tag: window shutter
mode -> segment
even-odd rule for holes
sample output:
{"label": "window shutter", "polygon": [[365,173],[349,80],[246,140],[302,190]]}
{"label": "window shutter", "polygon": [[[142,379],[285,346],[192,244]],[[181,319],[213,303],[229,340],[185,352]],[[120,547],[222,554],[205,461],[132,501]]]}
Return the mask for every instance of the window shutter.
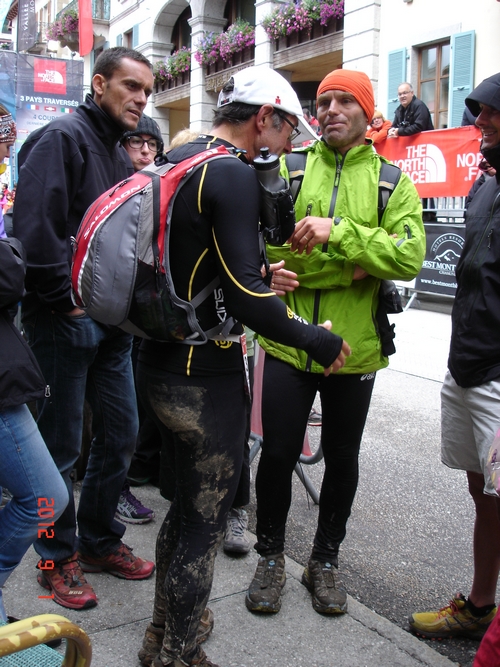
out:
{"label": "window shutter", "polygon": [[120,47],[123,46],[123,36],[122,34],[118,34],[116,38],[116,46]]}
{"label": "window shutter", "polygon": [[138,46],[139,42],[139,24],[135,24],[132,29],[132,48],[136,48]]}
{"label": "window shutter", "polygon": [[388,89],[387,112],[387,119],[393,120],[395,111],[399,104],[397,94],[397,90],[401,83],[406,82],[406,48],[396,50],[388,53]]}
{"label": "window shutter", "polygon": [[448,118],[449,120],[449,127],[459,127],[461,124],[463,113],[465,106],[465,99],[473,89],[474,64],[475,42],[475,31],[459,33],[451,36],[451,61],[450,84],[450,98]]}

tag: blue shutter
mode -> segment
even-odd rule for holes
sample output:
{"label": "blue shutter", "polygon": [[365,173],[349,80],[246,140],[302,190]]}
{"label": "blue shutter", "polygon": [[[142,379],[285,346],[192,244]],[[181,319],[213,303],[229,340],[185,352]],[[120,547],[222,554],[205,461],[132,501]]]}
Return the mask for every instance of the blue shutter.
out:
{"label": "blue shutter", "polygon": [[475,44],[475,31],[459,33],[451,36],[451,56],[450,89],[449,101],[448,122],[448,127],[459,127],[461,124],[465,103],[465,99],[473,89]]}
{"label": "blue shutter", "polygon": [[132,29],[132,48],[135,48],[134,49],[138,46],[139,42],[139,24],[135,24]]}
{"label": "blue shutter", "polygon": [[122,34],[118,34],[116,38],[116,46],[120,47],[123,46],[123,36]]}
{"label": "blue shutter", "polygon": [[402,83],[406,82],[406,48],[401,49],[389,52],[388,57],[388,89],[387,112],[387,119],[393,120],[395,111],[399,104],[397,93],[398,88]]}

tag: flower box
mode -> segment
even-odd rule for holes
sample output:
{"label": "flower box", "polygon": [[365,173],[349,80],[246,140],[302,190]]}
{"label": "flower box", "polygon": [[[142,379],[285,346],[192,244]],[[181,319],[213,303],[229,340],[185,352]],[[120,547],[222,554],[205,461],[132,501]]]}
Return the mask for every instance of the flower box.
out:
{"label": "flower box", "polygon": [[[262,24],[269,38],[280,45],[277,50],[281,48],[288,48],[331,33],[325,33],[322,29],[339,20],[343,20],[344,12],[344,0],[298,0],[288,2],[275,8],[272,12],[263,19]],[[287,46],[284,46],[283,38],[287,39]],[[331,31],[335,33],[335,28]]]}
{"label": "flower box", "polygon": [[79,51],[79,31],[67,33],[64,37],[60,37],[59,40],[60,44],[63,48],[67,46],[71,51]]}
{"label": "flower box", "polygon": [[185,84],[190,83],[191,78],[189,70],[180,74],[174,77],[166,79],[160,80],[155,80],[155,93],[163,92],[177,88]]}
{"label": "flower box", "polygon": [[255,42],[255,29],[246,21],[238,19],[235,23],[229,26],[226,31],[219,34],[213,32],[205,33],[198,43],[194,57],[201,66],[207,68],[207,74],[212,74],[249,61],[253,57]]}
{"label": "flower box", "polygon": [[243,64],[254,60],[255,52],[255,46],[253,45],[249,47],[245,47],[242,51],[235,53],[227,60],[220,58],[214,63],[206,65],[206,74],[209,75],[224,71],[224,70],[229,69],[237,65]]}
{"label": "flower box", "polygon": [[311,29],[305,29],[291,33],[289,35],[281,37],[275,41],[275,51],[279,51],[323,37],[337,32],[343,30],[343,19],[332,18],[324,25],[322,25],[319,20],[313,22]]}

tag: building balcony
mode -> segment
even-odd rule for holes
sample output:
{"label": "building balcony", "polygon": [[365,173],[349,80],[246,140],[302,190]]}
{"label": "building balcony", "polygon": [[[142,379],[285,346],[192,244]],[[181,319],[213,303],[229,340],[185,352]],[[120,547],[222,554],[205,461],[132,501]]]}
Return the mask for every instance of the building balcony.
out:
{"label": "building balcony", "polygon": [[221,59],[206,67],[205,85],[206,91],[218,92],[233,74],[238,71],[254,64],[255,52],[255,46],[250,46],[237,53],[232,54],[232,58],[226,61]]}
{"label": "building balcony", "polygon": [[[95,20],[110,21],[110,0],[92,0],[92,18]],[[65,13],[69,10],[74,10],[78,13],[78,0],[72,0],[69,4],[64,7],[55,17],[57,20]]]}
{"label": "building balcony", "polygon": [[47,39],[46,34],[49,24],[46,22],[37,22],[35,41],[33,45],[29,48],[27,52],[33,54],[42,54],[46,53]]}
{"label": "building balcony", "polygon": [[155,106],[171,106],[174,102],[179,102],[190,98],[190,70],[172,79],[168,79],[162,82],[155,82]]}
{"label": "building balcony", "polygon": [[[342,52],[343,44],[343,18],[341,19],[331,19],[324,27],[317,20],[310,31],[306,30],[295,32],[274,42],[275,47],[273,59],[273,65],[275,69],[290,68],[293,64],[302,63],[315,59],[325,58],[330,59],[333,54]],[[337,66],[337,64],[332,61],[332,66]]]}

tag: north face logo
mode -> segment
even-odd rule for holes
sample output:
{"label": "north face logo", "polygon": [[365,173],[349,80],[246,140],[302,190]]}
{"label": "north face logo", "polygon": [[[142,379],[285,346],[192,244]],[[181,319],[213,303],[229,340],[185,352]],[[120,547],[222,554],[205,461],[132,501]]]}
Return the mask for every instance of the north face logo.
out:
{"label": "north face logo", "polygon": [[446,160],[441,150],[435,144],[423,144],[421,145],[411,145],[406,147],[407,158],[402,160],[395,160],[394,163],[410,176],[413,183],[439,183],[446,182],[447,174]]}

